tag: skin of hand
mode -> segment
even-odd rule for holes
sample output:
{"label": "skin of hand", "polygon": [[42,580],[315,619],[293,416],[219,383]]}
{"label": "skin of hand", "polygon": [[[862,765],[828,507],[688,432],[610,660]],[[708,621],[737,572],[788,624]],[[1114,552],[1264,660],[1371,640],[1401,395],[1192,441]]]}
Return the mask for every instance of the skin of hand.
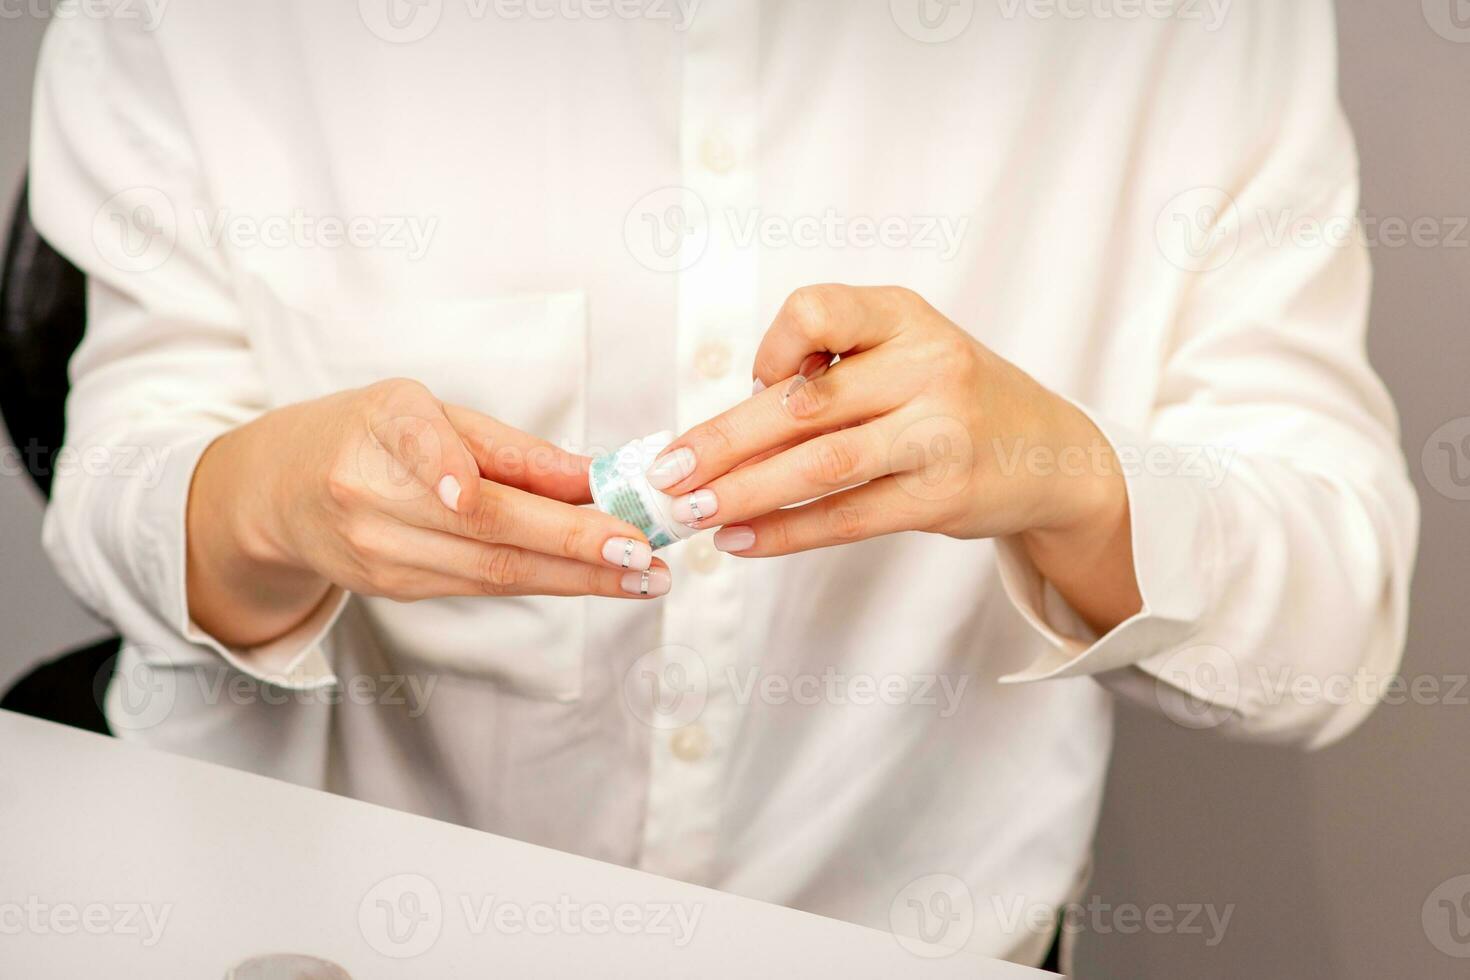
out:
{"label": "skin of hand", "polygon": [[196,624],[227,645],[245,648],[269,643],[299,625],[323,602],[333,584],[358,594],[407,601],[446,596],[590,595],[638,599],[662,596],[671,588],[671,576],[637,528],[589,508],[588,457],[574,455],[476,412],[439,402],[423,384],[396,379],[271,411],[215,440],[202,455],[191,483],[187,517],[187,590],[190,615]]}
{"label": "skin of hand", "polygon": [[649,470],[650,482],[676,498],[676,516],[695,527],[722,526],[714,540],[721,550],[744,557],[779,556],[913,529],[965,538],[1017,536],[1041,572],[1096,631],[1104,632],[1142,609],[1133,563],[1127,488],[1111,446],[1087,415],[975,340],[913,292],[904,288],[821,285],[799,289],[785,303],[757,349],[752,398],[685,433],[664,451]]}

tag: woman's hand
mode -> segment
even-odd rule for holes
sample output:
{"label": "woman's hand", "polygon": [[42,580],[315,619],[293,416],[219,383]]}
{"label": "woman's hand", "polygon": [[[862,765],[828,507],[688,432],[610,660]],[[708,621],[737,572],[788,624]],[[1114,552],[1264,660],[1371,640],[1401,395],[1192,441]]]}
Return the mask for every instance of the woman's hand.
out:
{"label": "woman's hand", "polygon": [[788,299],[760,345],[755,362],[755,394],[747,401],[686,433],[664,452],[649,471],[650,482],[679,498],[675,513],[694,526],[724,525],[714,539],[721,550],[748,557],[775,556],[914,529],[964,538],[1018,535],[1042,572],[1096,628],[1109,629],[1142,606],[1133,572],[1126,487],[1108,442],[1085,414],[976,341],[909,290],[828,285],[803,288]]}
{"label": "woman's hand", "polygon": [[287,633],[319,606],[333,584],[359,594],[409,601],[439,596],[584,595],[643,598],[664,595],[672,585],[667,565],[654,561],[647,539],[634,527],[579,504],[590,502],[586,457],[576,456],[475,412],[441,403],[417,381],[393,380],[280,409],[222,436],[205,451],[194,476],[188,510],[188,599],[193,621],[227,645],[259,646]]}

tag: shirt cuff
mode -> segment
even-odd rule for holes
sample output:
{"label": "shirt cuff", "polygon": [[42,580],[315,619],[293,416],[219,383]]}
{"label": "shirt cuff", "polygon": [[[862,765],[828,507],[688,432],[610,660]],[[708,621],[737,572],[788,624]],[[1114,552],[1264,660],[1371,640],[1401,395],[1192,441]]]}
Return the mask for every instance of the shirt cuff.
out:
{"label": "shirt cuff", "polygon": [[257,647],[243,648],[226,646],[190,619],[187,592],[187,518],[188,498],[194,472],[203,453],[219,433],[190,439],[174,448],[159,485],[154,488],[140,524],[150,566],[146,571],[166,622],[190,643],[213,651],[235,669],[259,681],[290,690],[312,690],[336,685],[337,680],[324,651],[324,642],[351,597],[349,593],[335,585],[303,622],[278,639]]}
{"label": "shirt cuff", "polygon": [[1023,670],[999,678],[1002,683],[1020,683],[1098,674],[1137,664],[1181,646],[1197,634],[1215,587],[1215,564],[1220,534],[1208,473],[1199,472],[1199,454],[1185,447],[1147,441],[1126,427],[1101,418],[1079,405],[1112,445],[1127,490],[1135,573],[1142,600],[1141,610],[1099,638],[1037,569],[1017,537],[996,540],[999,573],[1005,593],[1024,618],[1048,641],[1048,649]]}

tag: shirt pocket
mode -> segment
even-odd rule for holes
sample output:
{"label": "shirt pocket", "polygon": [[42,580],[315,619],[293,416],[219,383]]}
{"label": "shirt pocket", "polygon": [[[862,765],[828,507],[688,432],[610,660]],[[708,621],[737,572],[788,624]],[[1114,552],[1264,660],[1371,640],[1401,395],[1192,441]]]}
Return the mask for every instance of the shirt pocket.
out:
{"label": "shirt pocket", "polygon": [[[257,282],[244,303],[272,400],[280,405],[401,376],[423,382],[441,401],[468,407],[561,446],[576,449],[584,444],[586,425],[587,302],[583,291],[491,296],[362,312],[309,312],[286,304]],[[447,598],[404,604],[384,599],[353,597],[365,614],[383,656],[407,669],[449,673],[482,680],[523,696],[572,701],[581,697],[588,599],[534,596]]]}

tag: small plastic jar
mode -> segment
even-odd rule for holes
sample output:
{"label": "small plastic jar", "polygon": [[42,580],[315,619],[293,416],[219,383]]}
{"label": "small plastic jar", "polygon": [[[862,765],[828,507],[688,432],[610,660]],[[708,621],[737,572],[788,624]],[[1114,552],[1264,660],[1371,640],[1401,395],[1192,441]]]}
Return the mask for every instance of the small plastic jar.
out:
{"label": "small plastic jar", "polygon": [[612,453],[596,458],[592,463],[589,481],[592,497],[599,510],[634,526],[644,533],[655,551],[694,536],[699,531],[677,521],[673,514],[674,498],[652,487],[646,477],[646,472],[658,456],[674,440],[674,433],[665,431],[635,440]]}

